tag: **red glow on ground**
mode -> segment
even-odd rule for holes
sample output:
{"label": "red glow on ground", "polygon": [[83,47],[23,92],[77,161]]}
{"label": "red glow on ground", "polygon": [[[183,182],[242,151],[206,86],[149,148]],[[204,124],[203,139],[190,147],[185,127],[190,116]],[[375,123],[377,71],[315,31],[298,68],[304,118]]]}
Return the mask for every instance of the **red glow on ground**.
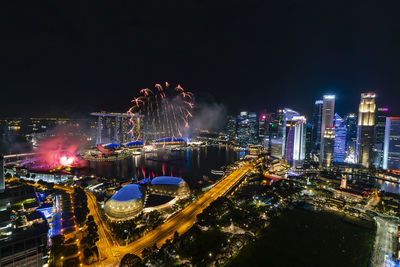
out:
{"label": "red glow on ground", "polygon": [[39,145],[38,153],[39,155],[35,161],[34,164],[29,167],[30,170],[39,171],[47,171],[52,170],[58,168],[68,168],[66,167],[77,168],[83,167],[87,164],[83,159],[78,156],[79,141],[71,139],[65,136],[55,137],[42,141]]}

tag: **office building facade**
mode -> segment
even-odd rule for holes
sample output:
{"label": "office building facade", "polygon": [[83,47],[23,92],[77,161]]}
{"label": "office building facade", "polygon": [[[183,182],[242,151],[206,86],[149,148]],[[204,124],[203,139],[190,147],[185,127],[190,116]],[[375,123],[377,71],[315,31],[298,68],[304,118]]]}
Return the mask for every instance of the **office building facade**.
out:
{"label": "office building facade", "polygon": [[400,170],[400,117],[386,117],[384,144],[383,161],[383,169]]}
{"label": "office building facade", "polygon": [[347,134],[346,124],[345,120],[336,113],[335,112],[334,123],[334,129],[335,137],[334,144],[333,161],[336,162],[341,163],[345,162],[346,152],[346,132]]}
{"label": "office building facade", "polygon": [[372,154],[372,150],[374,145],[375,137],[375,108],[376,110],[375,97],[376,97],[375,93],[361,93],[361,101],[359,107],[358,121],[357,136],[357,146],[356,151],[357,159],[357,163],[361,165],[366,168],[370,168],[373,159]]}
{"label": "office building facade", "polygon": [[313,116],[312,127],[312,147],[313,153],[318,154],[320,149],[321,135],[322,112],[323,108],[323,100],[316,100],[314,106]]}
{"label": "office building facade", "polygon": [[[324,143],[325,142],[324,138],[326,135],[326,131],[327,129],[331,129],[333,126],[334,115],[335,101],[335,96],[333,95],[325,95],[323,98],[323,107],[322,111],[321,128],[321,134],[320,155],[320,164],[324,165],[324,162],[326,162],[325,155],[331,155],[330,152],[328,153],[324,151],[325,147],[326,147]],[[329,142],[332,140],[328,140]],[[334,137],[334,132],[333,135]]]}

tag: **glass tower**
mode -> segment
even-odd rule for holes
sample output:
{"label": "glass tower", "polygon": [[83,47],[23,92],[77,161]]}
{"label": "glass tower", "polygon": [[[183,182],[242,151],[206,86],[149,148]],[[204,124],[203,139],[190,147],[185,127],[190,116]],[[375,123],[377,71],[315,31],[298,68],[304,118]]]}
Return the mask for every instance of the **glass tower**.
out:
{"label": "glass tower", "polygon": [[346,128],[346,124],[344,120],[336,113],[335,112],[334,121],[334,131],[335,135],[334,146],[334,150],[333,161],[335,162],[339,162],[341,163],[345,161],[346,153],[346,132],[347,132]]}
{"label": "glass tower", "polygon": [[359,107],[358,123],[357,134],[357,147],[356,152],[358,165],[359,164],[369,169],[372,161],[372,149],[374,144],[375,116],[375,108],[376,110],[375,97],[376,97],[375,93],[361,93],[361,101]]}
{"label": "glass tower", "polygon": [[383,163],[383,169],[400,170],[400,117],[387,117],[386,122],[384,142]]}
{"label": "glass tower", "polygon": [[335,100],[335,96],[333,95],[324,95],[323,100],[322,120],[321,121],[321,134],[320,155],[320,162],[322,165],[324,161],[325,162],[324,158],[326,154],[324,150],[325,148],[324,142],[326,141],[324,139],[325,135],[325,131],[333,127],[334,114]]}

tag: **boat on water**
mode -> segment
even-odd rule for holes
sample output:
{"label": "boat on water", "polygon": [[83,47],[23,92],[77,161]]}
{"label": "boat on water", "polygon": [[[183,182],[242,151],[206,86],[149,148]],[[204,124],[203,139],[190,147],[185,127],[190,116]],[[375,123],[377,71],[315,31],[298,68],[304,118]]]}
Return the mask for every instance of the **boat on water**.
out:
{"label": "boat on water", "polygon": [[215,175],[223,175],[226,173],[224,171],[220,170],[211,170],[211,173]]}

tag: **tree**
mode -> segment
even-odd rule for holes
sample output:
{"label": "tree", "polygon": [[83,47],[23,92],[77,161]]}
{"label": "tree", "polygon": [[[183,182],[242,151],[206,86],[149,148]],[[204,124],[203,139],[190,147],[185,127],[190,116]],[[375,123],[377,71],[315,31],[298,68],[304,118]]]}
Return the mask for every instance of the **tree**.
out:
{"label": "tree", "polygon": [[152,248],[148,247],[148,248],[143,249],[142,254],[143,257],[145,258],[151,255],[153,252]]}
{"label": "tree", "polygon": [[134,254],[131,254],[129,253],[125,255],[124,256],[121,260],[120,265],[122,267],[131,267],[142,266],[140,257]]}
{"label": "tree", "polygon": [[173,241],[174,243],[178,241],[179,237],[179,233],[176,231],[174,232]]}

